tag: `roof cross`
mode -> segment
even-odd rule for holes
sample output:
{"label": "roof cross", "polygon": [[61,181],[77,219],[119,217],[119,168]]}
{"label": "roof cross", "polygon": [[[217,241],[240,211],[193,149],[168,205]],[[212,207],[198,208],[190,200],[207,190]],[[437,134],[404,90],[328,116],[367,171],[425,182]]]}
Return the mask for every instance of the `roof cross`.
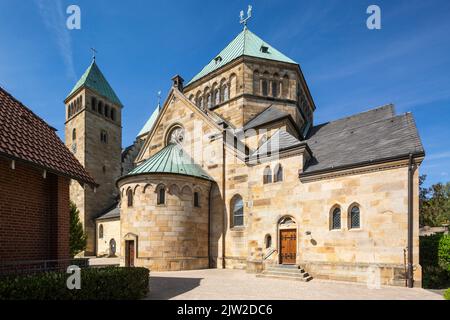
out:
{"label": "roof cross", "polygon": [[252,6],[250,5],[248,5],[247,16],[248,17],[244,18],[244,12],[242,9],[240,12],[240,24],[243,24],[245,29],[247,25],[247,21],[252,17]]}
{"label": "roof cross", "polygon": [[95,48],[91,47],[90,49],[92,52],[92,57],[94,61],[96,59],[96,55],[97,51]]}

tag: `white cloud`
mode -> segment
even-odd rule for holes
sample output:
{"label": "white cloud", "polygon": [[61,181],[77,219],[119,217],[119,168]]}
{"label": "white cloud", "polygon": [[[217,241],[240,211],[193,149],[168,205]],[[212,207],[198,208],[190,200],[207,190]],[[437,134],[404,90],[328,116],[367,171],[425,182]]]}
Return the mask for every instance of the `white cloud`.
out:
{"label": "white cloud", "polygon": [[446,151],[444,152],[436,153],[426,156],[426,160],[437,160],[446,159],[450,158],[450,151]]}
{"label": "white cloud", "polygon": [[66,21],[65,10],[62,4],[61,0],[35,0],[44,23],[47,28],[54,36],[60,53],[66,67],[67,76],[75,80],[76,80],[76,76],[73,59],[73,55],[70,35],[69,31],[66,27]]}

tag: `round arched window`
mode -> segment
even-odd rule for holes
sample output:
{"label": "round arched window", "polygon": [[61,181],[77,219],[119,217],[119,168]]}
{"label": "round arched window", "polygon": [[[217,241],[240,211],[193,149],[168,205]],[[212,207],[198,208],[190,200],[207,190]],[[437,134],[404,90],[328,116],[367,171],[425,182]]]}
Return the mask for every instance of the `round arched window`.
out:
{"label": "round arched window", "polygon": [[184,128],[180,126],[175,126],[170,130],[168,135],[167,138],[167,144],[173,143],[176,144],[182,144],[184,140],[184,134],[185,136],[184,129]]}

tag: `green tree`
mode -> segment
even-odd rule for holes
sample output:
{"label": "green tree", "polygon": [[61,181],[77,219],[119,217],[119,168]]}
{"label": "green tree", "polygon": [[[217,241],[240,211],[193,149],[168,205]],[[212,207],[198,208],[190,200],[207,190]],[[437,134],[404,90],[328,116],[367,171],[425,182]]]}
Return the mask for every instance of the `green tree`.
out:
{"label": "green tree", "polygon": [[70,253],[72,257],[86,249],[87,241],[87,237],[83,229],[83,227],[79,218],[79,211],[74,203],[71,200],[70,205],[70,244],[69,242],[70,248]]}
{"label": "green tree", "polygon": [[444,223],[448,223],[450,220],[450,183],[445,184],[439,183],[433,185],[429,188],[424,188],[424,182],[426,178],[426,174],[419,177],[419,184],[420,188],[419,193],[420,226],[440,226]]}

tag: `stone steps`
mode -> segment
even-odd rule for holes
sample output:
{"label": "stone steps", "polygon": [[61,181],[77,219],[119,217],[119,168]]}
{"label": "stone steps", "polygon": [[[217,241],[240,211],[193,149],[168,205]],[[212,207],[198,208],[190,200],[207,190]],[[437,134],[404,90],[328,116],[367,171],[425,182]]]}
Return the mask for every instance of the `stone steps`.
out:
{"label": "stone steps", "polygon": [[256,275],[257,277],[266,278],[289,279],[287,280],[302,281],[307,282],[313,279],[306,271],[298,266],[294,265],[279,265],[275,266],[269,266],[261,273]]}

